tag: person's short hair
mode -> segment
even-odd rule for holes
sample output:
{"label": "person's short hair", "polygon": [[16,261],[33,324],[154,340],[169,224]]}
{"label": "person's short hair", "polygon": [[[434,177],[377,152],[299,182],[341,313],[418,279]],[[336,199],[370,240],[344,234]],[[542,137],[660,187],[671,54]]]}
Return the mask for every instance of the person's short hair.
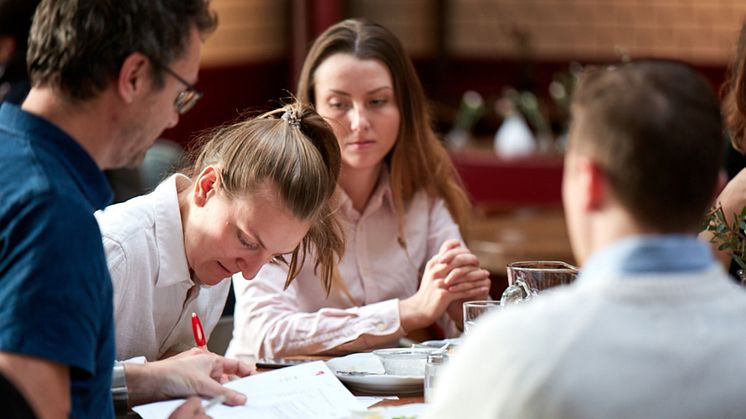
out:
{"label": "person's short hair", "polygon": [[29,38],[27,64],[32,86],[46,86],[57,90],[71,101],[80,101],[92,98],[115,80],[125,59],[134,52],[140,52],[151,60],[152,74],[157,87],[164,83],[164,67],[184,56],[189,42],[191,28],[196,27],[203,37],[214,29],[217,23],[216,16],[209,10],[209,0],[43,0],[36,10]]}
{"label": "person's short hair", "polygon": [[316,268],[323,268],[320,276],[325,289],[329,292],[336,263],[344,251],[343,234],[334,214],[335,206],[330,202],[336,188],[341,166],[341,154],[335,135],[326,121],[313,110],[312,106],[299,103],[294,103],[255,118],[251,118],[205,132],[197,141],[201,146],[192,152],[194,163],[186,172],[193,179],[209,165],[219,168],[221,190],[229,199],[242,199],[270,184],[276,188],[284,205],[297,219],[313,221],[309,231],[291,257],[286,286],[298,275],[307,255],[311,252],[316,256]]}
{"label": "person's short hair", "polygon": [[588,155],[598,164],[610,183],[613,194],[640,224],[661,232],[678,232],[693,231],[700,227],[703,214],[713,198],[721,165],[724,143],[719,103],[709,83],[692,69],[682,63],[659,60],[643,60],[605,69],[592,70],[582,77],[573,98],[572,110],[573,118],[569,142],[570,151]]}

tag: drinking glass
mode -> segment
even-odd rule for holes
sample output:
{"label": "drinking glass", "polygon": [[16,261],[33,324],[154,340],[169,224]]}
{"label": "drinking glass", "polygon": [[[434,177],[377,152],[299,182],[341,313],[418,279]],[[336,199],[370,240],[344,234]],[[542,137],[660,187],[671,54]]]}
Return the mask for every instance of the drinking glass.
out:
{"label": "drinking glass", "polygon": [[445,366],[450,356],[444,351],[437,351],[428,355],[425,368],[424,389],[424,399],[425,403],[432,403],[432,392],[437,378],[440,374]]}
{"label": "drinking glass", "polygon": [[507,269],[508,281],[509,285],[503,293],[500,301],[504,305],[527,301],[533,298],[543,290],[553,287],[572,283],[575,279],[578,272],[578,268],[564,262],[556,261],[522,261],[508,264]]}
{"label": "drinking glass", "polygon": [[499,308],[501,306],[501,302],[497,300],[485,300],[481,301],[469,301],[463,303],[463,309],[464,313],[463,317],[464,323],[464,334],[466,334],[476,321],[479,316],[491,310]]}

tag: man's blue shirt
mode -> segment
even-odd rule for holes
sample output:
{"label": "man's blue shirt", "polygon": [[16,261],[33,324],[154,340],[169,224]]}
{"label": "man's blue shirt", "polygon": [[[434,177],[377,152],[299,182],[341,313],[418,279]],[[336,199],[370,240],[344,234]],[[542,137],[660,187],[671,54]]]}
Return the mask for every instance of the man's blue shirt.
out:
{"label": "man's blue shirt", "polygon": [[642,235],[630,236],[616,241],[593,254],[583,266],[579,275],[579,279],[588,278],[592,279],[613,275],[621,275],[630,276],[654,273],[681,273],[701,271],[710,267],[715,261],[709,246],[692,234],[671,234],[667,235]]}
{"label": "man's blue shirt", "polygon": [[47,359],[70,367],[71,380],[72,418],[113,418],[113,410],[110,390],[112,368],[115,356],[112,287],[99,230],[92,212],[110,203],[112,194],[105,177],[89,154],[71,137],[47,121],[6,103],[0,106],[0,247],[0,351],[17,353]]}

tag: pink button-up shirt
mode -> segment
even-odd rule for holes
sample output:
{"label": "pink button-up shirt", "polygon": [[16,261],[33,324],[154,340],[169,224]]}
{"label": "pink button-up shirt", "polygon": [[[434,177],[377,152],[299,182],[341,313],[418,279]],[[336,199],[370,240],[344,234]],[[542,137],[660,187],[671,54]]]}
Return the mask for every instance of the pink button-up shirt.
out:
{"label": "pink button-up shirt", "polygon": [[[400,324],[399,300],[412,296],[418,289],[421,274],[427,261],[436,254],[444,240],[462,238],[442,199],[432,199],[423,190],[416,194],[405,208],[404,231],[405,249],[398,239],[398,224],[387,174],[383,173],[375,190],[362,214],[355,210],[346,194],[338,188],[340,211],[346,242],[345,254],[339,265],[339,271],[349,291],[349,297],[339,287],[333,288],[328,298],[314,269],[314,258],[309,255],[299,275],[287,290],[283,290],[288,268],[275,264],[265,265],[253,280],[247,281],[238,273],[233,278],[236,301],[233,337],[226,356],[253,354],[262,357],[278,357],[301,354],[356,351],[394,343],[405,334]],[[438,322],[450,337],[459,332],[445,314]]]}

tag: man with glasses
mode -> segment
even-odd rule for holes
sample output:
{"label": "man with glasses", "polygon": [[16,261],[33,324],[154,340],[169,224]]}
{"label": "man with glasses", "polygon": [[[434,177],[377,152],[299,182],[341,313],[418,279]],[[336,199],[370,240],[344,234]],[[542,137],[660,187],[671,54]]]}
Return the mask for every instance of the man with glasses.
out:
{"label": "man with glasses", "polygon": [[176,98],[174,104],[176,109],[179,114],[184,114],[193,108],[196,103],[203,97],[203,93],[197,89],[194,85],[190,83],[180,76],[177,73],[166,66],[160,67],[167,73],[183,84],[186,88],[179,93]]}
{"label": "man with glasses", "polygon": [[[100,235],[93,211],[108,204],[112,194],[100,169],[136,164],[163,129],[177,125],[179,114],[188,111],[201,96],[192,85],[197,79],[202,38],[214,29],[216,22],[205,0],[43,0],[36,11],[28,45],[28,67],[32,88],[21,107],[4,103],[0,109],[0,196],[0,360],[0,372],[19,388],[38,417],[113,418],[111,385],[128,390],[133,402],[198,394],[210,396],[223,393],[230,404],[242,404],[246,398],[220,386],[216,380],[225,374],[247,375],[248,366],[204,351],[192,351],[173,359],[120,369],[119,381],[112,383],[114,344],[112,288]],[[179,410],[178,417],[192,417],[201,413],[198,401]]]}

